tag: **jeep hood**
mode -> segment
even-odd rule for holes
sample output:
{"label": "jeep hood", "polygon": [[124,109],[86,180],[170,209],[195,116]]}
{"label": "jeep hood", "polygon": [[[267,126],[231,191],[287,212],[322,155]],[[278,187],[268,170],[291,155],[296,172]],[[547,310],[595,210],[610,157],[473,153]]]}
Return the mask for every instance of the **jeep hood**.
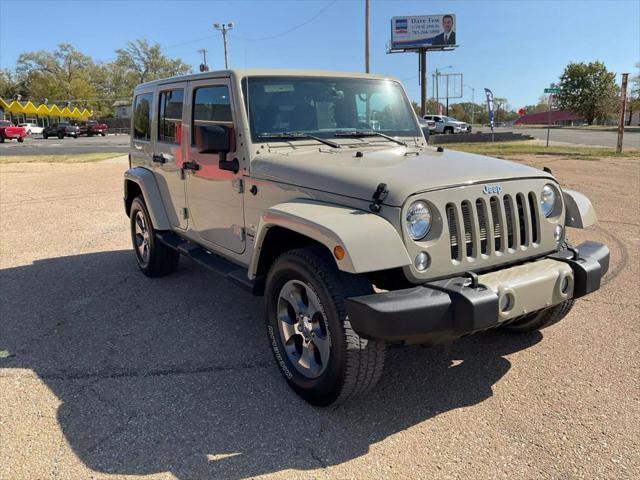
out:
{"label": "jeep hood", "polygon": [[[544,177],[553,178],[548,173],[525,165],[490,157],[449,150],[439,152],[434,148],[425,148],[416,153],[411,148],[395,147],[374,150],[370,149],[344,148],[338,151],[321,152],[316,150],[312,152],[307,148],[279,153],[260,154],[253,159],[251,165],[252,177],[366,200],[370,200],[378,184],[386,182],[389,193],[384,203],[391,206],[401,206],[407,197],[415,193],[452,186],[485,182],[494,182],[520,178]],[[364,155],[357,158],[356,151],[361,151]]]}

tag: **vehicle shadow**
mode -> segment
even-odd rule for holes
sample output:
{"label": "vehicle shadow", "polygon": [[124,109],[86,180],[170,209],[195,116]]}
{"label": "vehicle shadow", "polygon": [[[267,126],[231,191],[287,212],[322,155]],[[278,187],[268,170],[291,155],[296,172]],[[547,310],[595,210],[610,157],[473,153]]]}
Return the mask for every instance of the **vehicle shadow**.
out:
{"label": "vehicle shadow", "polygon": [[130,251],[112,251],[36,261],[30,265],[0,270],[1,322],[0,349],[7,349],[12,356],[0,360],[0,375],[21,376],[19,368],[32,369],[61,401],[56,418],[71,447],[86,466],[98,472],[138,475],[169,471],[179,478],[244,478],[289,469],[310,469],[339,464],[367,453],[371,444],[451,409],[478,404],[492,395],[492,387],[511,367],[505,356],[539,342],[541,334],[514,336],[495,331],[460,340],[451,346],[391,348],[381,384],[366,398],[337,409],[317,409],[306,404],[288,389],[271,357],[263,326],[262,301],[184,260],[174,276],[150,280],[137,271]]}

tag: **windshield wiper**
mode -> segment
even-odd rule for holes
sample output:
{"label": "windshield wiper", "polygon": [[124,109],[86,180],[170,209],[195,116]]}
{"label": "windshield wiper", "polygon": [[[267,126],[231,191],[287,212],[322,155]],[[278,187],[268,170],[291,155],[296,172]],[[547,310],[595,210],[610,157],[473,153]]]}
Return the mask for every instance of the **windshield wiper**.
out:
{"label": "windshield wiper", "polygon": [[401,141],[383,133],[374,131],[361,131],[355,130],[353,131],[337,132],[334,137],[349,137],[356,138],[378,136],[389,140],[403,146],[408,146],[405,142]]}
{"label": "windshield wiper", "polygon": [[342,145],[336,142],[326,139],[321,138],[316,136],[300,132],[282,132],[278,133],[266,133],[257,135],[260,138],[267,139],[271,138],[272,139],[312,139],[334,148],[342,148]]}

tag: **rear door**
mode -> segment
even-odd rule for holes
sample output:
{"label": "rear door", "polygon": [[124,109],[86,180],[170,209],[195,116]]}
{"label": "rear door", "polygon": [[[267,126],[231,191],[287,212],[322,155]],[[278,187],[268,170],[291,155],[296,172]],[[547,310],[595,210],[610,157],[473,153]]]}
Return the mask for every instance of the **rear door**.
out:
{"label": "rear door", "polygon": [[186,229],[188,225],[188,214],[186,207],[184,172],[182,166],[184,160],[185,146],[183,127],[183,112],[186,83],[176,83],[157,87],[156,100],[156,106],[157,110],[154,149],[152,157],[153,167],[158,184],[170,222],[175,228]]}
{"label": "rear door", "polygon": [[[245,248],[243,202],[242,169],[237,173],[221,170],[218,164],[221,157],[219,153],[199,153],[195,140],[199,126],[220,125],[232,128],[236,126],[233,115],[233,94],[228,77],[190,82],[189,97],[191,120],[191,131],[189,141],[189,161],[198,166],[196,170],[188,170],[186,174],[186,189],[190,220],[190,229],[196,236],[199,242],[223,247],[236,253],[242,253]],[[227,156],[230,161],[237,156],[234,146]]]}

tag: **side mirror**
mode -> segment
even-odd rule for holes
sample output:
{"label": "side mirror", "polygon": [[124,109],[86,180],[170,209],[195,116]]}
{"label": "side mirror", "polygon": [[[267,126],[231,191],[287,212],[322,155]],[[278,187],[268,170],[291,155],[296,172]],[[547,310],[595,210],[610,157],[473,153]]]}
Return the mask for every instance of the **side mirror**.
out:
{"label": "side mirror", "polygon": [[199,153],[216,153],[220,154],[219,167],[222,170],[231,171],[236,174],[239,170],[239,163],[237,159],[227,161],[226,156],[231,150],[231,146],[233,137],[233,128],[218,125],[195,126],[195,142]]}
{"label": "side mirror", "polygon": [[195,126],[195,143],[199,153],[221,153],[221,158],[225,158],[226,154],[230,151],[230,141],[232,134],[232,129],[224,126],[216,125]]}

